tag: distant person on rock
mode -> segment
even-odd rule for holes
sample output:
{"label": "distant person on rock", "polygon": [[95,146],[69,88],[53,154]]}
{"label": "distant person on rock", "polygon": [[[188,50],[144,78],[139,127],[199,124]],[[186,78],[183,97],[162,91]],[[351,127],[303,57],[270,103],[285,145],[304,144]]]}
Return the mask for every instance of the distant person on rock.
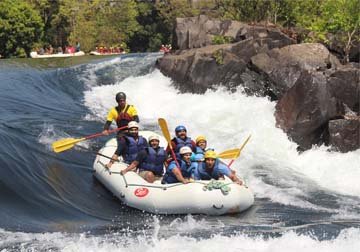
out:
{"label": "distant person on rock", "polygon": [[115,99],[118,104],[118,106],[111,108],[108,113],[105,125],[104,126],[103,134],[107,135],[110,127],[113,121],[117,121],[116,122],[118,128],[120,127],[127,126],[130,121],[134,121],[138,122],[140,121],[138,115],[137,116],[137,111],[134,106],[126,103],[126,95],[124,92],[120,92],[116,94]]}
{"label": "distant person on rock", "polygon": [[81,48],[80,43],[79,41],[76,41],[76,52],[80,52],[80,46]]}
{"label": "distant person on rock", "polygon": [[163,147],[159,146],[160,141],[158,135],[151,135],[148,140],[150,146],[139,152],[136,158],[126,169],[121,171],[122,176],[129,171],[134,170],[137,166],[139,169],[139,175],[147,181],[147,182],[152,183],[156,180],[160,180],[164,172],[164,163],[166,159],[166,153]]}

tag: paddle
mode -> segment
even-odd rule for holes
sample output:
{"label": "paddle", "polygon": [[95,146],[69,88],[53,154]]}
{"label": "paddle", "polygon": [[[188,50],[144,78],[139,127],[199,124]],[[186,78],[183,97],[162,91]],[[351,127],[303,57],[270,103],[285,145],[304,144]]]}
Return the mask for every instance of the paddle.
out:
{"label": "paddle", "polygon": [[168,128],[166,120],[162,118],[159,118],[158,121],[160,127],[164,136],[168,143],[168,145],[170,149],[172,157],[173,158],[175,162],[177,167],[180,167],[177,161],[176,156],[172,147],[170,134]]}
{"label": "paddle", "polygon": [[240,155],[240,153],[247,143],[251,137],[251,135],[249,135],[249,136],[242,145],[234,157],[230,162],[228,165],[228,167],[230,167],[237,157],[238,158]]}
{"label": "paddle", "polygon": [[239,155],[240,149],[236,148],[237,149],[233,149],[227,150],[222,152],[217,155],[219,157],[217,158],[228,159],[234,159],[238,157]]}
{"label": "paddle", "polygon": [[[71,148],[77,143],[82,141],[101,136],[106,135],[103,133],[96,133],[98,134],[91,135],[81,138],[76,139],[74,138],[67,138],[56,141],[52,144],[53,151],[57,153],[62,152]],[[109,129],[108,133],[111,133],[127,128],[127,126],[124,126],[122,127],[116,129],[110,130]]]}

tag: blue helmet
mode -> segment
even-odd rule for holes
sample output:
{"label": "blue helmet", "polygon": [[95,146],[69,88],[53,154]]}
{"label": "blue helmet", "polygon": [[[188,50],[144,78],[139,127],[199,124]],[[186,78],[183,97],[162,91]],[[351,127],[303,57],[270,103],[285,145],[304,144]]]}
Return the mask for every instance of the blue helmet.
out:
{"label": "blue helmet", "polygon": [[180,125],[175,128],[175,133],[177,133],[183,130],[186,131],[187,131],[185,127],[185,126]]}

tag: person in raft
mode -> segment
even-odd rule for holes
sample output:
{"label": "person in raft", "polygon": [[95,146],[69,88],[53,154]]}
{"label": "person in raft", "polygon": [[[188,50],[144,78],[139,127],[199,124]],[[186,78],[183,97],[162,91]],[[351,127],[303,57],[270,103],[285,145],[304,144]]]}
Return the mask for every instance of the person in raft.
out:
{"label": "person in raft", "polygon": [[175,160],[171,161],[167,168],[167,170],[163,178],[162,183],[163,184],[167,184],[176,183],[180,182],[185,184],[189,183],[195,168],[194,163],[191,162],[190,159],[192,152],[191,148],[187,146],[183,146],[180,150],[179,153],[182,159],[178,159],[177,162]]}
{"label": "person in raft", "polygon": [[[105,135],[108,135],[110,126],[114,120],[116,123],[118,128],[122,127],[127,126],[130,121],[134,121],[138,123],[140,121],[138,116],[137,111],[134,106],[126,103],[126,94],[123,92],[118,92],[115,97],[116,101],[118,104],[118,106],[114,107],[109,110],[103,132],[101,132]],[[118,132],[118,136],[125,131],[125,130]]]}
{"label": "person in raft", "polygon": [[210,148],[208,149],[207,148],[207,140],[205,136],[201,135],[197,137],[195,141],[196,145],[195,151],[193,153],[191,157],[191,161],[195,161],[200,162],[204,161],[204,153],[208,150],[213,150],[215,150]]}
{"label": "person in raft", "polygon": [[135,160],[125,169],[121,171],[122,176],[129,171],[134,170],[137,166],[139,170],[139,175],[147,181],[147,182],[152,183],[156,180],[160,180],[164,172],[164,163],[167,156],[164,148],[159,146],[160,141],[158,135],[151,135],[148,140],[150,146],[139,152]]}
{"label": "person in raft", "polygon": [[203,162],[199,162],[194,171],[194,179],[197,180],[209,180],[213,179],[217,180],[220,179],[224,179],[224,175],[225,176],[229,177],[232,181],[242,186],[243,182],[236,176],[235,171],[231,170],[227,165],[218,160],[216,152],[212,150],[209,150],[205,152],[204,157],[205,161]]}
{"label": "person in raft", "polygon": [[[194,152],[196,148],[196,144],[195,143],[191,138],[187,136],[187,130],[185,127],[185,126],[180,125],[175,128],[175,134],[176,136],[171,140],[171,144],[173,149],[175,153],[177,158],[180,159],[181,157],[181,155],[179,153],[181,148],[185,146],[189,147],[193,152]],[[169,146],[166,148],[168,154],[171,154]]]}
{"label": "person in raft", "polygon": [[148,147],[147,140],[143,137],[138,134],[138,131],[139,127],[137,122],[136,121],[132,121],[128,123],[128,132],[124,135],[120,137],[117,138],[118,145],[116,150],[108,164],[105,166],[109,169],[112,165],[114,162],[114,160],[118,160],[118,156],[122,156],[125,163],[130,164],[136,159],[138,153],[142,150]]}

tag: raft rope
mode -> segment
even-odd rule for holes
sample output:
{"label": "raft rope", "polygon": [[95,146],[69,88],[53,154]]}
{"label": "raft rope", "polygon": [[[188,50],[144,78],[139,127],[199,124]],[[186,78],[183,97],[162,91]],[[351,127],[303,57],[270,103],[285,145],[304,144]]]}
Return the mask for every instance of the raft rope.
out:
{"label": "raft rope", "polygon": [[220,189],[221,191],[224,195],[228,195],[231,190],[230,186],[228,185],[233,183],[225,183],[221,181],[219,181],[212,179],[208,184],[204,185],[203,190],[205,191],[209,190],[210,191],[216,189]]}
{"label": "raft rope", "polygon": [[[193,181],[189,183],[196,183],[204,185],[203,191],[209,190],[210,191],[214,189],[220,189],[223,194],[226,195],[232,190],[229,186],[231,184],[236,184],[232,182],[227,184],[223,182],[214,180],[212,180],[208,183],[206,183],[199,181]],[[144,185],[145,184],[129,184],[127,181],[125,176],[121,175],[121,173],[119,172],[113,172],[108,169],[105,164],[100,161],[98,161],[105,169],[110,175],[113,174],[120,174],[124,181],[126,187],[131,187],[129,186],[138,187],[144,187]],[[184,185],[185,184],[179,183],[173,183],[175,184],[170,184],[154,185],[146,185],[145,187],[163,189],[161,190],[166,190],[169,188],[171,188]]]}

